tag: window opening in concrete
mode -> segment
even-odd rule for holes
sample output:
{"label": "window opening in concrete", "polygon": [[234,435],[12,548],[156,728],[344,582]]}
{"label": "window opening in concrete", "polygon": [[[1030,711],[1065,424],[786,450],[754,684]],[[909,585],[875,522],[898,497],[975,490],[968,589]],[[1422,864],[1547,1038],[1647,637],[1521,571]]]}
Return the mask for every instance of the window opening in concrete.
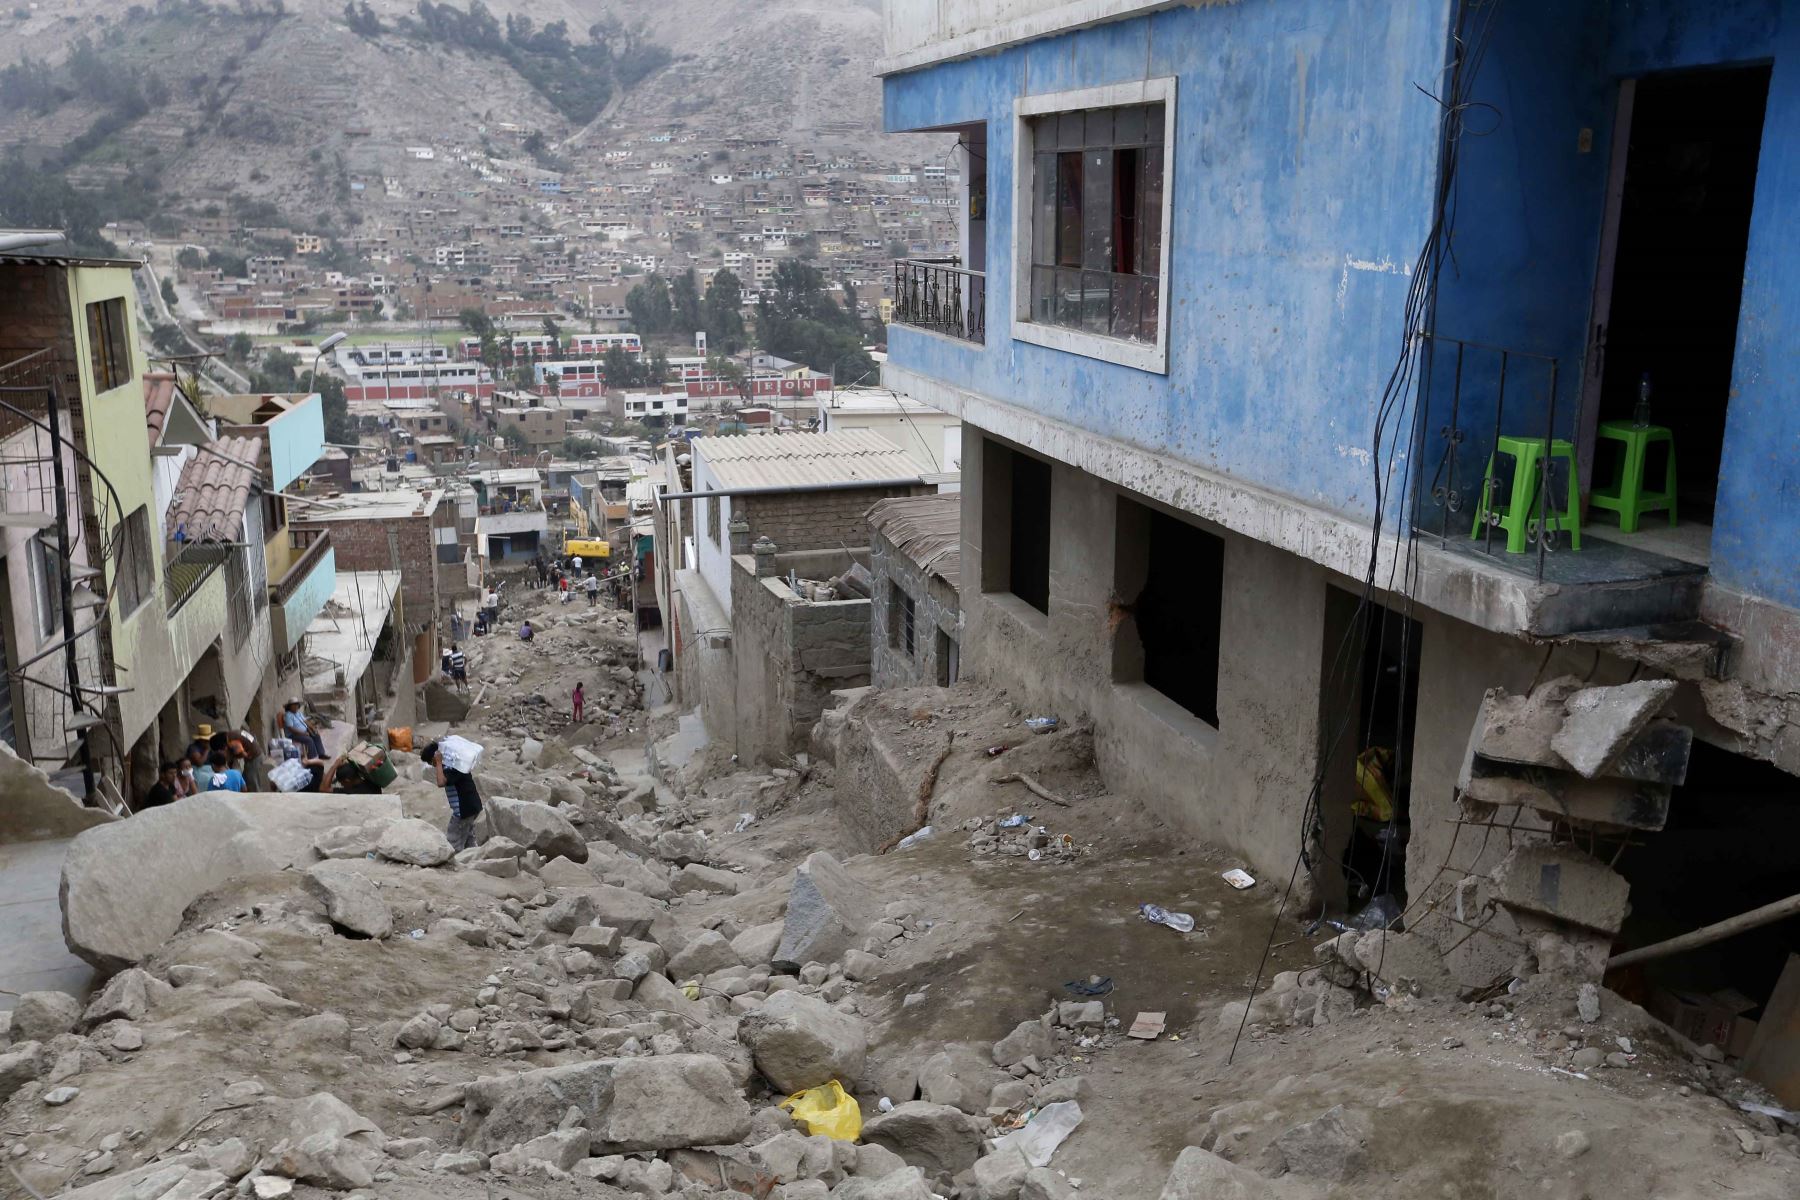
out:
{"label": "window opening in concrete", "polygon": [[153,563],[148,506],[140,506],[127,516],[119,543],[121,558],[115,568],[115,583],[119,589],[120,616],[129,616],[150,596],[153,579]]}
{"label": "window opening in concrete", "polygon": [[[1590,848],[1604,861],[1619,853],[1615,866],[1630,885],[1629,911],[1613,948],[1615,954],[1665,941],[1788,897],[1800,890],[1794,867],[1794,847],[1800,840],[1800,807],[1794,803],[1794,777],[1769,764],[1695,740],[1684,783],[1672,790],[1668,820],[1660,832],[1634,834],[1624,845],[1602,842]],[[1758,1020],[1792,954],[1800,954],[1800,921],[1792,917],[1681,953],[1636,964],[1608,973],[1605,985],[1680,1028],[1696,1041],[1719,1043],[1730,1058],[1744,1053],[1750,1029],[1736,1022]],[[1691,1011],[1697,1007],[1713,1011],[1711,1018]]]}
{"label": "window opening in concrete", "polygon": [[890,646],[901,651],[910,658],[915,656],[916,648],[915,608],[913,597],[897,583],[890,583],[889,625]]}
{"label": "window opening in concrete", "polygon": [[1329,903],[1354,915],[1380,897],[1391,897],[1398,910],[1405,908],[1405,854],[1410,828],[1410,781],[1423,627],[1398,612],[1371,601],[1369,612],[1358,618],[1358,595],[1333,587],[1328,590],[1319,730],[1328,759],[1319,799],[1326,876],[1319,881]]}
{"label": "window opening in concrete", "polygon": [[104,392],[128,383],[132,376],[124,301],[121,297],[87,304],[87,313],[91,360],[96,391]]}
{"label": "window opening in concrete", "polygon": [[939,687],[948,687],[956,683],[959,677],[959,650],[956,640],[943,631],[939,629],[936,633],[936,681]]}
{"label": "window opening in concrete", "polygon": [[1031,318],[1034,323],[1063,326],[1105,336],[1154,343],[1158,336],[1164,180],[1164,104],[1157,103],[1053,113],[1030,120],[1033,179],[1030,261]]}
{"label": "window opening in concrete", "polygon": [[1047,462],[1014,451],[1011,457],[1010,502],[1010,551],[1009,590],[1037,610],[1048,614],[1051,500],[1051,468]]}
{"label": "window opening in concrete", "polygon": [[1116,517],[1114,593],[1118,611],[1114,650],[1114,680],[1145,683],[1210,726],[1218,726],[1218,673],[1224,561],[1224,540],[1188,522],[1120,497]]}
{"label": "window opening in concrete", "polygon": [[708,537],[715,545],[719,545],[721,540],[720,523],[720,501],[716,499],[708,499],[703,502],[707,513],[706,520]]}
{"label": "window opening in concrete", "polygon": [[[1637,79],[1630,111],[1625,181],[1618,201],[1616,253],[1605,321],[1598,421],[1644,422],[1671,430],[1676,457],[1679,511],[1685,522],[1710,523],[1718,480],[1758,162],[1771,69],[1761,65],[1734,69],[1675,72]],[[1598,437],[1591,485],[1610,487],[1623,457],[1623,441]],[[1651,444],[1645,469],[1646,490],[1662,491],[1668,446]],[[1645,515],[1639,531],[1669,537],[1666,513]],[[1639,410],[1647,380],[1647,414]],[[1608,512],[1598,521],[1617,522]]]}

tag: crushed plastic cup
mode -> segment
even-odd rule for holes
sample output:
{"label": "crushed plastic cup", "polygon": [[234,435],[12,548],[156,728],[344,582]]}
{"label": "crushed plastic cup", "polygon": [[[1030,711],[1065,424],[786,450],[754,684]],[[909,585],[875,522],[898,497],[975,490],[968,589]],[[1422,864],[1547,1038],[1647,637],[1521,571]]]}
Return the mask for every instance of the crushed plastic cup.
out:
{"label": "crushed plastic cup", "polygon": [[879,1111],[885,1113],[893,1111],[895,1106],[893,1101],[888,1096],[883,1096],[879,1099],[877,1107]]}
{"label": "crushed plastic cup", "polygon": [[1172,912],[1155,904],[1140,904],[1140,913],[1146,920],[1165,926],[1183,934],[1191,933],[1195,927],[1195,919],[1189,914]]}
{"label": "crushed plastic cup", "polygon": [[1000,828],[1007,829],[1023,827],[1028,823],[1029,817],[1023,814],[1014,813],[998,822]]}
{"label": "crushed plastic cup", "polygon": [[904,850],[928,840],[933,836],[935,831],[932,826],[927,825],[901,839],[896,845],[896,850]]}
{"label": "crushed plastic cup", "polygon": [[745,831],[756,819],[755,814],[751,812],[745,812],[740,814],[734,826],[734,832],[740,833]]}

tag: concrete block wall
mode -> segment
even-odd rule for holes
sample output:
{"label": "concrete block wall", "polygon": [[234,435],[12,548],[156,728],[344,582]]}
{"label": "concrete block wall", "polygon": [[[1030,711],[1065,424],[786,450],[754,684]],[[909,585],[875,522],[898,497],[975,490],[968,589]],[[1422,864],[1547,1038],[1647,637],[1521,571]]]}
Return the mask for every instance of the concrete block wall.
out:
{"label": "concrete block wall", "polygon": [[932,490],[924,485],[910,487],[793,493],[736,497],[733,502],[733,515],[743,514],[750,527],[750,542],[766,535],[783,551],[864,547],[869,543],[866,512],[875,501],[891,496],[926,494]]}
{"label": "concrete block wall", "polygon": [[[871,605],[871,683],[881,688],[937,685],[946,666],[940,662],[938,631],[943,633],[954,643],[960,644],[962,636],[959,596],[943,579],[927,574],[880,533],[872,533],[871,570],[876,580]],[[914,599],[914,652],[909,656],[902,647],[895,647],[893,632],[897,617],[892,588],[897,585]]]}
{"label": "concrete block wall", "polygon": [[[432,535],[434,520],[442,521],[447,513],[449,524],[454,525],[454,512],[441,503],[433,516],[411,516],[395,519],[369,519],[332,521],[316,527],[330,528],[339,569],[350,571],[394,570],[397,556],[409,625],[414,630],[432,623],[440,608],[440,592],[435,547]],[[295,521],[295,528],[309,528],[304,522]],[[394,544],[390,546],[389,531],[396,535]]]}

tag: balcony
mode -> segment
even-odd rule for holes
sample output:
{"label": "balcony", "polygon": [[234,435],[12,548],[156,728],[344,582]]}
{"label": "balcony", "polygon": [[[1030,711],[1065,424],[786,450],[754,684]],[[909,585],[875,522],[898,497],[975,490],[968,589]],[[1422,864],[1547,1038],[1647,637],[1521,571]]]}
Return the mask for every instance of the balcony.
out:
{"label": "balcony", "polygon": [[[1653,522],[1632,534],[1582,512],[1587,492],[1577,479],[1580,548],[1558,522],[1570,511],[1570,463],[1583,464],[1585,446],[1574,386],[1556,358],[1461,339],[1424,337],[1419,351],[1420,423],[1411,530],[1418,558],[1420,598],[1432,607],[1493,631],[1549,637],[1583,636],[1630,629],[1683,628],[1698,616],[1707,573],[1705,558],[1663,534]],[[1511,495],[1511,455],[1494,451],[1501,438],[1568,442],[1571,455],[1538,462],[1527,480],[1523,552],[1509,551],[1507,533],[1492,509],[1505,507]]]}
{"label": "balcony", "polygon": [[271,632],[278,655],[290,652],[331,597],[336,581],[335,553],[328,530],[302,530],[290,534],[290,547],[298,552],[278,576],[272,571],[270,576]]}
{"label": "balcony", "polygon": [[963,269],[953,260],[899,260],[894,263],[894,322],[976,344],[985,344],[985,273]]}

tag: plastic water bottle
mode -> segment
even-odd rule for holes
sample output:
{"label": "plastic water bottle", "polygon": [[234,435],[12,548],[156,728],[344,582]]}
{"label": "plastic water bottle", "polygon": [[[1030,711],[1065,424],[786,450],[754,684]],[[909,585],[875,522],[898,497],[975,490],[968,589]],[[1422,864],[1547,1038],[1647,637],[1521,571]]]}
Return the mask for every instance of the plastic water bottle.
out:
{"label": "plastic water bottle", "polygon": [[1140,911],[1144,919],[1167,927],[1184,934],[1192,932],[1195,927],[1195,919],[1189,914],[1172,912],[1154,904],[1140,904]]}
{"label": "plastic water bottle", "polygon": [[1644,372],[1641,378],[1638,397],[1634,410],[1633,422],[1635,427],[1641,429],[1648,427],[1651,422],[1651,411],[1650,398],[1652,385],[1650,372]]}

